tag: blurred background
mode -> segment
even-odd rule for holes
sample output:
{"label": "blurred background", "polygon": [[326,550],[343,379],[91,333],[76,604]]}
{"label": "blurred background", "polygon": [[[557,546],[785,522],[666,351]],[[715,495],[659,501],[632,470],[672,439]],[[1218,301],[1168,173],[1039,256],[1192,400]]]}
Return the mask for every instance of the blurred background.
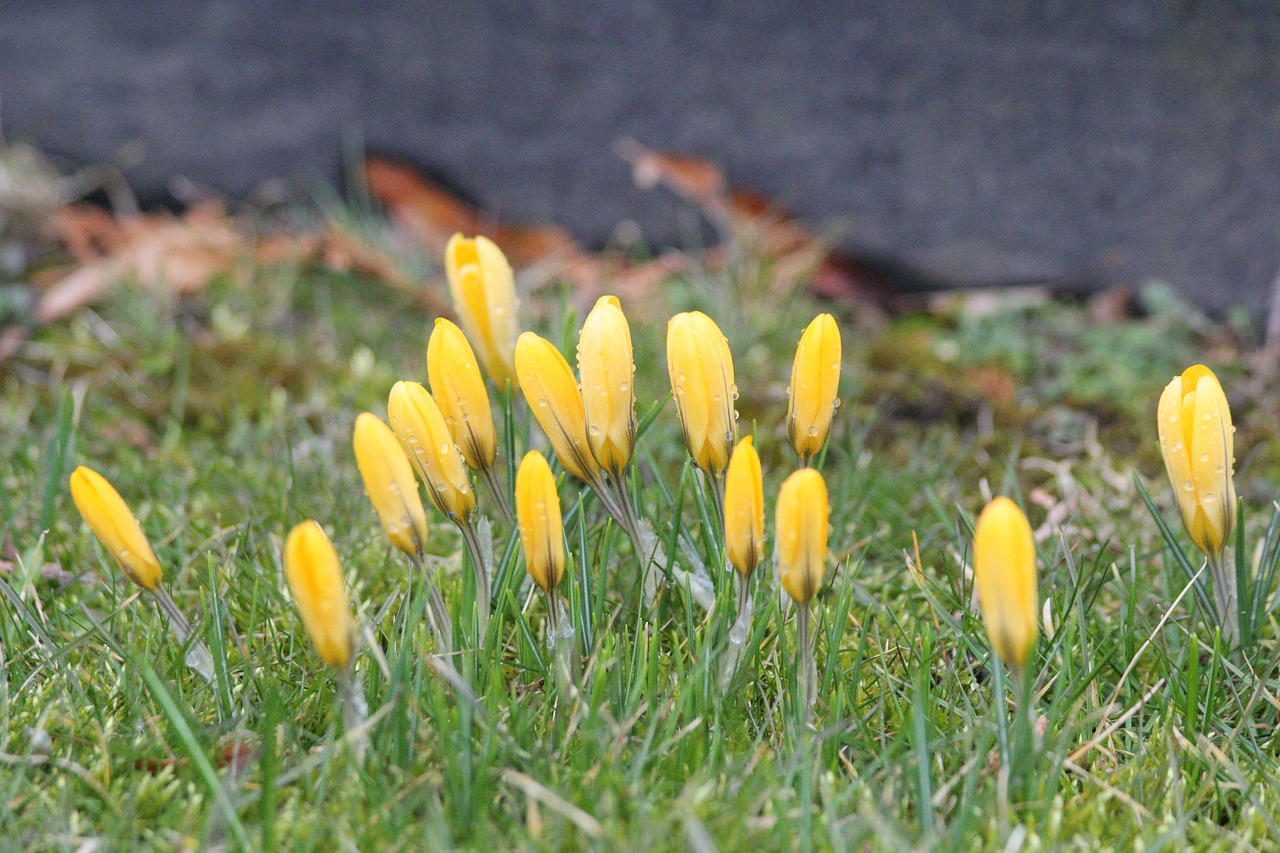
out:
{"label": "blurred background", "polygon": [[558,226],[587,248],[638,240],[654,248],[689,246],[709,236],[684,197],[637,187],[627,145],[689,155],[720,167],[729,186],[757,193],[882,274],[879,286],[895,290],[1040,282],[1071,292],[1141,287],[1155,279],[1214,312],[1239,304],[1256,316],[1265,313],[1280,264],[1280,17],[1271,3],[1229,2],[856,3],[556,2],[319,4],[238,0],[187,4],[107,1],[9,4],[0,23],[0,117],[7,142],[31,142],[65,173],[90,164],[117,165],[145,207],[211,191],[242,202],[341,180],[344,162],[366,150],[403,157],[493,218]]}

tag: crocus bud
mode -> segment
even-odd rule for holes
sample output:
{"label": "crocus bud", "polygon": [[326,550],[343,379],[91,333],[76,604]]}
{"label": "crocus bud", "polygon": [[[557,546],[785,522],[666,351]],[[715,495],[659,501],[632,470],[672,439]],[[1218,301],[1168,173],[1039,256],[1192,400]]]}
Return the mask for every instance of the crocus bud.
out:
{"label": "crocus bud", "polygon": [[458,523],[464,523],[475,508],[475,498],[462,456],[434,399],[418,382],[398,381],[389,394],[388,410],[391,427],[424,483],[433,503],[444,514]]}
{"label": "crocus bud", "polygon": [[357,416],[353,436],[355,457],[368,495],[378,515],[386,535],[393,546],[410,557],[417,557],[426,545],[428,530],[425,512],[419,495],[417,478],[403,448],[390,428],[376,415],[366,412]]}
{"label": "crocus bud", "polygon": [[1204,365],[1194,365],[1171,381],[1162,394],[1158,408],[1158,429],[1161,448],[1167,471],[1186,530],[1197,546],[1208,555],[1218,556],[1228,541],[1235,524],[1236,499],[1233,481],[1234,451],[1234,428],[1225,394],[1214,374]]}
{"label": "crocus bud", "polygon": [[776,509],[775,534],[778,565],[782,586],[798,605],[807,605],[821,587],[825,566],[829,513],[828,495],[823,477],[815,469],[805,468],[794,472],[785,480],[780,490]]}
{"label": "crocus bud", "polygon": [[635,369],[629,325],[616,296],[602,296],[588,315],[581,330],[578,348],[578,363],[589,445],[598,464],[613,476],[619,476],[630,460],[635,440],[637,425],[635,416],[633,382]]}
{"label": "crocus bud", "polygon": [[320,525],[311,519],[296,525],[287,536],[284,553],[285,576],[307,631],[318,654],[325,663],[339,671],[346,670],[352,656],[354,627],[349,610],[342,572],[337,555]]}
{"label": "crocus bud", "polygon": [[445,251],[445,266],[454,308],[470,340],[475,343],[486,372],[500,387],[514,378],[512,356],[516,336],[517,302],[512,269],[505,256],[495,243],[483,236],[466,238],[456,233],[447,243]]}
{"label": "crocus bud", "polygon": [[598,466],[590,451],[587,439],[583,403],[570,367],[556,347],[548,341],[532,332],[524,332],[518,339],[515,352],[515,367],[520,387],[532,412],[552,445],[563,467],[572,475],[588,483],[597,481]]}
{"label": "crocus bud", "polygon": [[540,587],[549,592],[554,591],[562,579],[565,568],[565,557],[561,508],[554,476],[546,459],[537,451],[530,451],[525,455],[518,469],[515,489],[518,528],[528,573]]}
{"label": "crocus bud", "polygon": [[736,413],[734,407],[737,390],[734,383],[733,366],[727,340],[713,321],[700,311],[677,314],[669,321],[667,335],[667,356],[671,385],[687,448],[695,463],[711,477],[720,478],[727,466],[734,441]]}
{"label": "crocus bud", "polygon": [[487,471],[495,461],[497,445],[489,398],[473,350],[461,330],[449,320],[438,318],[430,338],[427,351],[427,366],[431,392],[469,466],[478,471]]}
{"label": "crocus bud", "polygon": [[726,473],[724,506],[725,540],[729,563],[744,577],[749,577],[764,557],[764,510],[762,473],[760,460],[751,436],[742,439],[734,448]]}
{"label": "crocus bud", "polygon": [[116,560],[127,577],[137,585],[154,592],[162,579],[162,569],[140,525],[120,495],[104,477],[88,467],[79,466],[70,477],[70,489],[76,507],[100,543]]}
{"label": "crocus bud", "polygon": [[1038,604],[1034,541],[1029,523],[1017,504],[1005,497],[996,497],[981,513],[976,524],[973,547],[975,584],[989,639],[995,652],[1011,668],[1020,669],[1027,660],[1038,633]]}
{"label": "crocus bud", "polygon": [[803,464],[815,456],[826,442],[835,408],[838,404],[837,394],[841,371],[841,337],[839,327],[831,314],[824,313],[815,318],[805,330],[798,345],[791,375],[787,421],[788,437]]}

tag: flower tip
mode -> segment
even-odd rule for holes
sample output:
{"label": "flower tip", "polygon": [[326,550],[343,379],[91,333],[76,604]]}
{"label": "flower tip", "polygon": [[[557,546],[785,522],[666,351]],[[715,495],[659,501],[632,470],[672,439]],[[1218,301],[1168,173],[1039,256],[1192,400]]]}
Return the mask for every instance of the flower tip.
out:
{"label": "flower tip", "polygon": [[106,478],[91,468],[81,465],[74,470],[69,479],[70,492],[77,509],[103,547],[110,552],[128,578],[142,588],[155,592],[162,579],[163,572],[158,560],[138,521],[124,500]]}

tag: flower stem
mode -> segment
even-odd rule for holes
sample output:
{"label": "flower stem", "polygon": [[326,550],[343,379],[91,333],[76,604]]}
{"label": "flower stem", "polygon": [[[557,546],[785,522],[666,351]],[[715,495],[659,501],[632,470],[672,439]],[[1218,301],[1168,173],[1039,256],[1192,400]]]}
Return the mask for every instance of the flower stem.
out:
{"label": "flower stem", "polygon": [[453,636],[451,620],[434,569],[430,564],[425,554],[419,552],[413,559],[414,564],[422,573],[428,596],[427,603],[427,614],[428,622],[440,652],[447,654],[453,651]]}
{"label": "flower stem", "polygon": [[159,609],[165,617],[169,627],[179,645],[185,647],[184,660],[188,667],[197,674],[208,684],[214,682],[214,666],[211,654],[206,646],[195,634],[190,624],[165,589],[158,585],[153,594]]}
{"label": "flower stem", "polygon": [[510,501],[500,479],[492,466],[479,471],[493,499],[499,514],[505,524],[509,527],[514,526],[516,522]]}
{"label": "flower stem", "polygon": [[1227,566],[1226,551],[1206,555],[1214,590],[1215,616],[1227,650],[1234,649],[1239,637],[1239,610],[1237,602],[1237,584],[1236,573]]}
{"label": "flower stem", "polygon": [[817,690],[817,678],[811,627],[812,615],[808,603],[798,606],[797,621],[797,672],[802,701],[802,722],[807,727],[811,721]]}
{"label": "flower stem", "polygon": [[477,631],[478,639],[482,642],[487,633],[490,614],[490,595],[487,566],[489,559],[483,552],[474,524],[470,520],[458,524],[470,558],[476,586]]}

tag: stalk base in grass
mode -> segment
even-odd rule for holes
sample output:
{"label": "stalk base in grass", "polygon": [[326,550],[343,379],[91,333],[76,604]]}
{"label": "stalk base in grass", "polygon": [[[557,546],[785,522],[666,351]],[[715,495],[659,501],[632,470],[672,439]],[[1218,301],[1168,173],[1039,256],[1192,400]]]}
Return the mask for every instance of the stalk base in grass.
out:
{"label": "stalk base in grass", "polygon": [[187,666],[207,683],[213,683],[215,677],[214,664],[211,654],[203,642],[195,636],[191,626],[167,592],[159,585],[154,592],[154,598],[178,644],[185,647],[184,660]]}
{"label": "stalk base in grass", "polygon": [[727,694],[729,688],[745,655],[746,647],[751,633],[754,605],[749,593],[748,579],[734,573],[739,585],[738,609],[735,621],[728,634],[728,643],[720,662],[718,684],[722,694]]}
{"label": "stalk base in grass", "polygon": [[[689,595],[692,600],[706,612],[710,612],[714,607],[716,599],[714,588],[704,566],[691,549],[682,547],[682,554],[692,567],[693,571],[684,570],[677,561],[672,561],[670,571],[677,585]],[[645,567],[644,571],[646,600],[651,606],[656,595],[658,584],[658,567],[665,555],[651,524],[647,519],[641,519],[636,523],[635,546]]]}
{"label": "stalk base in grass", "polygon": [[339,674],[339,691],[345,732],[352,738],[351,744],[358,762],[362,762],[367,749],[367,734],[360,729],[368,718],[368,706],[364,694],[363,682],[352,668]]}

